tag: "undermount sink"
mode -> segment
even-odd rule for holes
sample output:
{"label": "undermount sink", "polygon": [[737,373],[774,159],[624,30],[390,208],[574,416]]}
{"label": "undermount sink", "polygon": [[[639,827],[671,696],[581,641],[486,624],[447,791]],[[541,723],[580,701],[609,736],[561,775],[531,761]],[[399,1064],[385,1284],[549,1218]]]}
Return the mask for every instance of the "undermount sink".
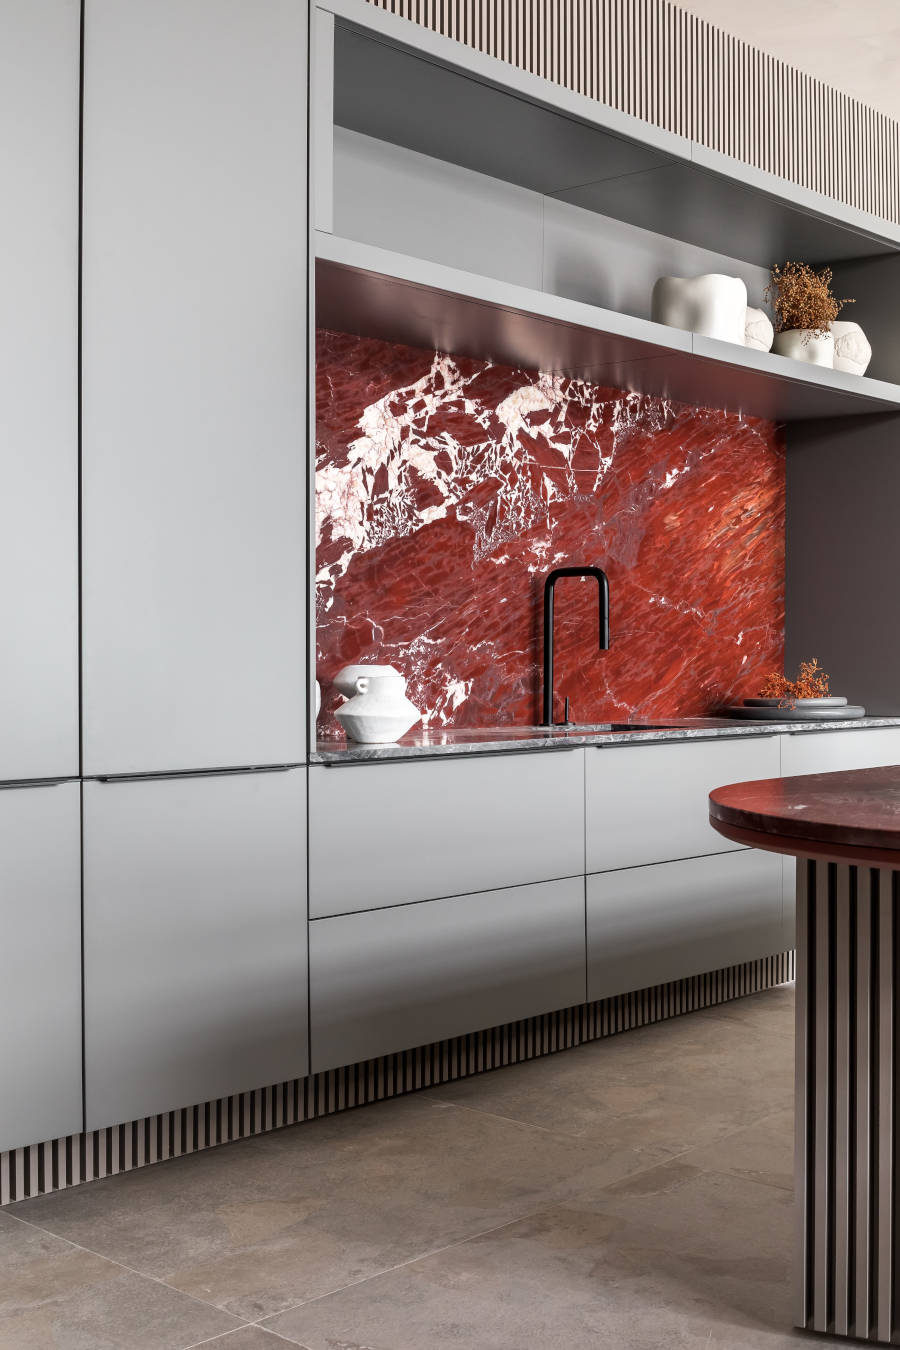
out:
{"label": "undermount sink", "polygon": [[563,732],[599,732],[624,732],[654,731],[672,728],[678,724],[670,723],[626,722],[605,722],[586,724],[572,723],[555,725],[552,730]]}

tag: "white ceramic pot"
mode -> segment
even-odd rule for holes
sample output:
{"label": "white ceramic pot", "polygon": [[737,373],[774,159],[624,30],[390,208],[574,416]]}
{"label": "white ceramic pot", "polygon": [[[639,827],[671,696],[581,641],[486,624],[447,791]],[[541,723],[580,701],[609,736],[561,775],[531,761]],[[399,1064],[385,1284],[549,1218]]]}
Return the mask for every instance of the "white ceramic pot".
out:
{"label": "white ceramic pot", "polygon": [[365,664],[353,664],[342,668],[335,677],[333,683],[336,689],[346,698],[352,698],[357,692],[357,679],[362,676],[382,676],[402,678],[401,674],[394,667],[387,665]]}
{"label": "white ceramic pot", "polygon": [[872,358],[872,348],[864,332],[857,323],[848,321],[836,321],[831,324],[831,332],[834,339],[834,368],[839,370],[858,375],[864,374]]}
{"label": "white ceramic pot", "polygon": [[774,339],[774,327],[768,316],[763,310],[752,307],[747,307],[746,312],[744,341],[746,346],[752,348],[768,352],[772,347]]}
{"label": "white ceramic pot", "polygon": [[401,675],[363,675],[356,679],[356,695],[335,712],[335,716],[343,726],[348,738],[363,744],[392,744],[404,735],[420,718],[420,713],[406,697],[406,682]]}
{"label": "white ceramic pot", "polygon": [[790,329],[775,334],[773,349],[777,354],[797,360],[830,368],[834,367],[834,338],[831,332],[817,333],[813,330],[804,330]]}
{"label": "white ceramic pot", "polygon": [[694,278],[660,277],[654,285],[651,304],[651,317],[654,321],[714,338],[744,345],[747,304],[746,284],[740,278],[719,274],[706,274]]}

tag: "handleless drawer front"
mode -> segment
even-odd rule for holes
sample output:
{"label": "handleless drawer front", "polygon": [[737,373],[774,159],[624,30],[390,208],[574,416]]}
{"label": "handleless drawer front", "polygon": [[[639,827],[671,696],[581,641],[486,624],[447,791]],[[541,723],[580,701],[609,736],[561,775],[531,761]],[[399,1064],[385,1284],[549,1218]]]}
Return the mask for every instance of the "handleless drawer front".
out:
{"label": "handleless drawer front", "polygon": [[764,957],[784,950],[782,864],[780,856],[744,849],[738,852],[600,874],[587,879],[588,1000],[598,999]]}
{"label": "handleless drawer front", "polygon": [[310,987],[312,1072],[332,1068],[581,1003],[585,995],[584,938],[584,882],[582,877],[319,920],[310,924]]}
{"label": "handleless drawer front", "polygon": [[732,740],[665,743],[588,751],[586,765],[587,872],[591,873],[734,850],[735,846],[713,830],[708,823],[708,793],[715,787],[731,782],[778,776],[780,771],[779,738],[774,736]]}
{"label": "handleless drawer front", "polygon": [[312,768],[310,772],[310,916],[315,918],[572,876],[584,872],[583,751],[492,757],[475,756],[465,760]]}
{"label": "handleless drawer front", "polygon": [[782,773],[786,776],[876,767],[900,764],[900,727],[853,731],[802,733],[782,736]]}

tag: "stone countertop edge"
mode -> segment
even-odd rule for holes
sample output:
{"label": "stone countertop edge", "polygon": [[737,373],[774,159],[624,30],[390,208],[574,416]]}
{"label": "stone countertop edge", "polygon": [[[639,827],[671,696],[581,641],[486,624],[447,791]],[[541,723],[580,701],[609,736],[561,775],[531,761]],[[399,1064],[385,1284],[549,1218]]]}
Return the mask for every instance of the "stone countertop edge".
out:
{"label": "stone countertop edge", "polygon": [[513,727],[498,728],[498,739],[490,739],[490,730],[435,730],[431,735],[452,737],[445,742],[429,743],[426,732],[415,732],[397,743],[389,745],[368,745],[337,741],[320,741],[310,755],[310,763],[331,766],[353,763],[384,762],[442,758],[463,755],[559,752],[584,747],[610,747],[640,744],[816,732],[833,732],[900,726],[900,715],[828,721],[749,723],[719,719],[687,719],[662,728],[624,732],[560,732],[537,734],[537,728],[522,728],[520,736]]}

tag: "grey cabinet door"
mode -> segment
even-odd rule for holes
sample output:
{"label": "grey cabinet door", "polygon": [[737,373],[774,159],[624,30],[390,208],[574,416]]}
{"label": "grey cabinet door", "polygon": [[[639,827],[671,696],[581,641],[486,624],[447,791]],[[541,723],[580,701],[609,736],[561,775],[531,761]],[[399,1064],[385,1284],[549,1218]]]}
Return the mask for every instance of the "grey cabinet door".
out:
{"label": "grey cabinet door", "polygon": [[310,768],[310,913],[313,918],[581,874],[584,870],[584,816],[583,751],[527,755],[481,756],[440,761]]}
{"label": "grey cabinet door", "polygon": [[307,938],[304,770],[84,784],[85,1069],[87,1129],[93,1129],[303,1076],[307,1069]]}
{"label": "grey cabinet door", "polygon": [[311,1060],[315,1072],[581,1003],[585,995],[584,879],[576,878],[320,920],[310,923]]}
{"label": "grey cabinet door", "polygon": [[588,999],[600,999],[785,951],[781,856],[751,850],[597,874],[587,878]]}
{"label": "grey cabinet door", "polygon": [[779,737],[771,736],[626,746],[586,751],[586,852],[588,873],[733,850],[736,846],[712,829],[708,820],[708,794],[714,788],[731,782],[776,777],[780,770]]}
{"label": "grey cabinet door", "polygon": [[80,4],[75,0],[4,0],[0,11],[0,379],[0,780],[79,774],[78,717],[78,215],[79,51]]}
{"label": "grey cabinet door", "polygon": [[0,1152],[78,1132],[82,1129],[80,802],[79,783],[0,790],[0,910],[4,955],[0,999]]}
{"label": "grey cabinet door", "polygon": [[83,297],[83,599],[85,772],[97,774],[299,762],[305,758],[307,406],[306,4],[274,0],[224,5],[218,0],[159,0],[134,6],[117,0],[88,0],[85,31]]}
{"label": "grey cabinet door", "polygon": [[809,774],[900,764],[900,727],[841,731],[802,733],[782,736],[782,773],[786,776]]}

